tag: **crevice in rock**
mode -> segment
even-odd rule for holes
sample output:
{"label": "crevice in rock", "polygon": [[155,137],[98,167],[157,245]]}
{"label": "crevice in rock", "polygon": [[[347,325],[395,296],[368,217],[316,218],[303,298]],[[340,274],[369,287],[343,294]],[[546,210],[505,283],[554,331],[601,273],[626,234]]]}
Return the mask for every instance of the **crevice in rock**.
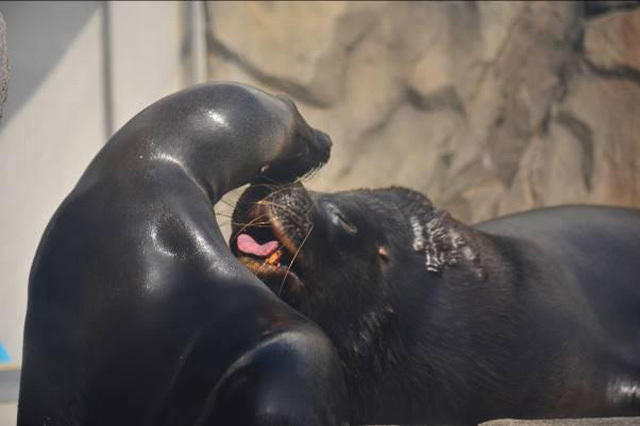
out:
{"label": "crevice in rock", "polygon": [[320,108],[330,108],[331,102],[312,92],[306,87],[298,83],[285,78],[277,77],[264,72],[241,54],[231,49],[227,46],[214,35],[214,30],[211,26],[211,17],[208,5],[204,9],[205,16],[206,38],[206,42],[207,52],[217,54],[223,59],[234,63],[241,69],[260,83],[271,87],[277,90],[281,90],[292,96],[297,100],[312,106]]}
{"label": "crevice in rock", "polygon": [[[242,54],[230,48],[215,36],[214,30],[211,26],[211,20],[209,6],[205,7],[206,43],[207,51],[218,55],[223,59],[233,63],[260,83],[285,92],[299,101],[314,107],[326,109],[335,105],[336,99],[328,99],[326,95],[316,93],[304,85],[287,78],[279,77],[266,73]],[[357,47],[375,27],[379,19],[378,15],[363,13],[352,14],[342,20],[354,19],[353,16],[358,15],[358,19],[367,22],[352,40],[341,48],[345,56],[344,65],[340,71],[339,85],[343,86],[350,59]],[[345,92],[341,88],[340,93]]]}
{"label": "crevice in rock", "polygon": [[[534,134],[543,135],[547,135],[554,118],[554,111],[556,111],[558,107],[567,97],[570,92],[569,88],[571,83],[575,68],[576,69],[575,60],[568,58],[564,65],[559,67],[556,73],[558,80],[555,90],[554,98],[548,103],[543,117],[538,128],[534,132]],[[569,54],[574,57],[573,49]]]}
{"label": "crevice in rock", "polygon": [[[386,129],[391,123],[395,115],[406,102],[406,98],[400,98],[391,106],[387,110],[375,123],[361,131],[359,135],[353,139],[353,140],[350,144],[354,147],[354,151],[358,151],[358,156],[366,156],[365,151],[369,144],[369,142]],[[349,164],[343,166],[336,174],[337,179],[343,179],[348,175],[351,170],[351,165]]]}
{"label": "crevice in rock", "polygon": [[463,103],[454,87],[450,86],[434,91],[432,94],[424,95],[411,86],[407,86],[405,94],[408,103],[417,109],[425,111],[429,111],[449,108],[465,116],[465,111]]}
{"label": "crevice in rock", "polygon": [[589,192],[592,188],[592,181],[594,166],[594,150],[593,133],[591,129],[587,124],[570,113],[566,111],[560,111],[554,120],[560,125],[567,129],[576,139],[581,145],[581,166],[584,184]]}
{"label": "crevice in rock", "polygon": [[588,70],[595,75],[605,79],[622,80],[630,82],[636,85],[640,85],[640,70],[626,65],[618,65],[610,67],[602,67],[596,64],[591,60],[585,57],[583,61]]}
{"label": "crevice in rock", "polygon": [[584,11],[584,17],[587,19],[592,19],[604,14],[607,14],[619,11],[630,10],[640,8],[640,1],[636,0],[626,1],[615,1],[608,0],[604,1],[586,1],[583,3]]}
{"label": "crevice in rock", "polygon": [[526,188],[528,189],[534,207],[538,207],[543,205],[541,196],[535,183],[535,172],[533,168],[528,171],[528,176],[526,184]]}
{"label": "crevice in rock", "polygon": [[[370,126],[366,128],[361,132],[361,136],[357,138],[361,142],[364,138],[368,139],[380,133],[392,122],[393,118],[403,104],[405,104],[406,99],[401,98],[394,103],[391,107],[389,107],[382,117]],[[358,145],[362,145],[360,142]]]}
{"label": "crevice in rock", "polygon": [[512,40],[514,33],[526,15],[530,13],[531,11],[530,5],[525,5],[509,25],[505,36],[492,59],[487,61],[483,61],[483,68],[468,98],[468,102],[473,102],[476,98],[482,85],[483,85],[493,69],[503,55]]}
{"label": "crevice in rock", "polygon": [[486,182],[493,174],[484,167],[481,157],[477,157],[469,161],[452,174],[451,168],[447,169],[447,173],[444,177],[442,192],[441,197],[443,203],[448,203],[457,197],[462,195],[465,191],[475,186]]}
{"label": "crevice in rock", "polygon": [[357,48],[373,31],[378,24],[380,16],[366,11],[358,13],[350,13],[341,18],[337,30],[338,45],[340,45],[343,37],[343,28],[349,26],[353,20],[358,20],[366,23],[363,27],[352,40],[342,46],[340,54],[344,55],[343,64],[338,75],[339,95],[335,101],[341,101],[343,93],[346,93],[345,86],[347,73],[351,65],[352,58]]}

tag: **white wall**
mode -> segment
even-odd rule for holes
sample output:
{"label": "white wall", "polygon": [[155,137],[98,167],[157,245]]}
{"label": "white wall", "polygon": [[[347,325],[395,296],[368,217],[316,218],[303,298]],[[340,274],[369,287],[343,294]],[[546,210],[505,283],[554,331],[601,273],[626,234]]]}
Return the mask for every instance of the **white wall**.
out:
{"label": "white wall", "polygon": [[[41,235],[55,208],[72,188],[89,161],[104,143],[105,134],[101,78],[103,69],[100,47],[101,27],[100,9],[96,9],[67,50],[30,98],[3,123],[0,133],[0,198],[3,204],[0,225],[0,266],[2,285],[0,289],[0,339],[14,361],[19,362],[21,355],[22,327],[26,305],[27,280],[31,262]],[[8,43],[11,56],[11,30],[13,22],[8,21]],[[11,96],[11,81],[9,82],[9,99]],[[14,69],[12,78],[19,78]]]}
{"label": "white wall", "polygon": [[[20,362],[29,269],[42,232],[56,208],[73,187],[93,156],[104,144],[109,134],[150,103],[182,87],[182,69],[180,51],[184,6],[174,2],[95,2],[91,3],[61,2],[16,2],[0,5],[0,10],[7,20],[9,59],[15,57],[4,120],[0,125],[0,339],[15,363]],[[75,24],[78,28],[70,31]]]}
{"label": "white wall", "polygon": [[113,127],[115,131],[150,103],[182,88],[182,73],[180,52],[181,38],[180,4],[173,2],[159,2],[138,1],[134,2],[109,2],[110,14],[111,58],[112,64],[111,71],[113,94]]}

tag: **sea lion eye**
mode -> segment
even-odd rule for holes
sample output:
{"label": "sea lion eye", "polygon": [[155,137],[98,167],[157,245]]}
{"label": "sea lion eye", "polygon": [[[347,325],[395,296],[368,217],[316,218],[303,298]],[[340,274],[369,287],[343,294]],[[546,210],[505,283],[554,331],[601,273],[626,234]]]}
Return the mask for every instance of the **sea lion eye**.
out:
{"label": "sea lion eye", "polygon": [[332,222],[346,232],[352,235],[357,234],[357,228],[345,218],[341,211],[338,208],[331,204],[327,204],[326,208],[331,218]]}
{"label": "sea lion eye", "polygon": [[383,261],[384,264],[389,263],[390,259],[389,254],[389,252],[387,248],[383,246],[380,246],[378,249],[378,254],[379,258]]}

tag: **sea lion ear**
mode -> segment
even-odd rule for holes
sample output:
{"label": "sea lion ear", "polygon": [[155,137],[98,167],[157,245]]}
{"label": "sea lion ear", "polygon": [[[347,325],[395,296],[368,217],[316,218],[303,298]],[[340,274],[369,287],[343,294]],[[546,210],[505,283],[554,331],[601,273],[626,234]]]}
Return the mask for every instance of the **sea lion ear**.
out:
{"label": "sea lion ear", "polygon": [[465,259],[479,279],[484,279],[485,275],[484,270],[480,264],[479,256],[473,246],[466,241],[461,232],[457,228],[456,223],[447,212],[434,209],[428,217],[410,216],[410,222],[414,237],[413,242],[413,250],[425,254],[425,266],[428,272],[439,273],[443,271],[445,267],[458,264],[461,260]]}

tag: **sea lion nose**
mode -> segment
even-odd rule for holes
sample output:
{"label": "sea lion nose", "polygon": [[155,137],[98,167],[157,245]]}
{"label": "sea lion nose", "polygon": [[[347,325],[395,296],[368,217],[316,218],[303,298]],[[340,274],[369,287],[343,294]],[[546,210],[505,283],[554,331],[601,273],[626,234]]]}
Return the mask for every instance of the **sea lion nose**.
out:
{"label": "sea lion nose", "polygon": [[315,161],[326,163],[329,159],[332,145],[333,145],[332,141],[329,135],[319,130],[314,130],[314,137],[311,143],[311,152]]}

